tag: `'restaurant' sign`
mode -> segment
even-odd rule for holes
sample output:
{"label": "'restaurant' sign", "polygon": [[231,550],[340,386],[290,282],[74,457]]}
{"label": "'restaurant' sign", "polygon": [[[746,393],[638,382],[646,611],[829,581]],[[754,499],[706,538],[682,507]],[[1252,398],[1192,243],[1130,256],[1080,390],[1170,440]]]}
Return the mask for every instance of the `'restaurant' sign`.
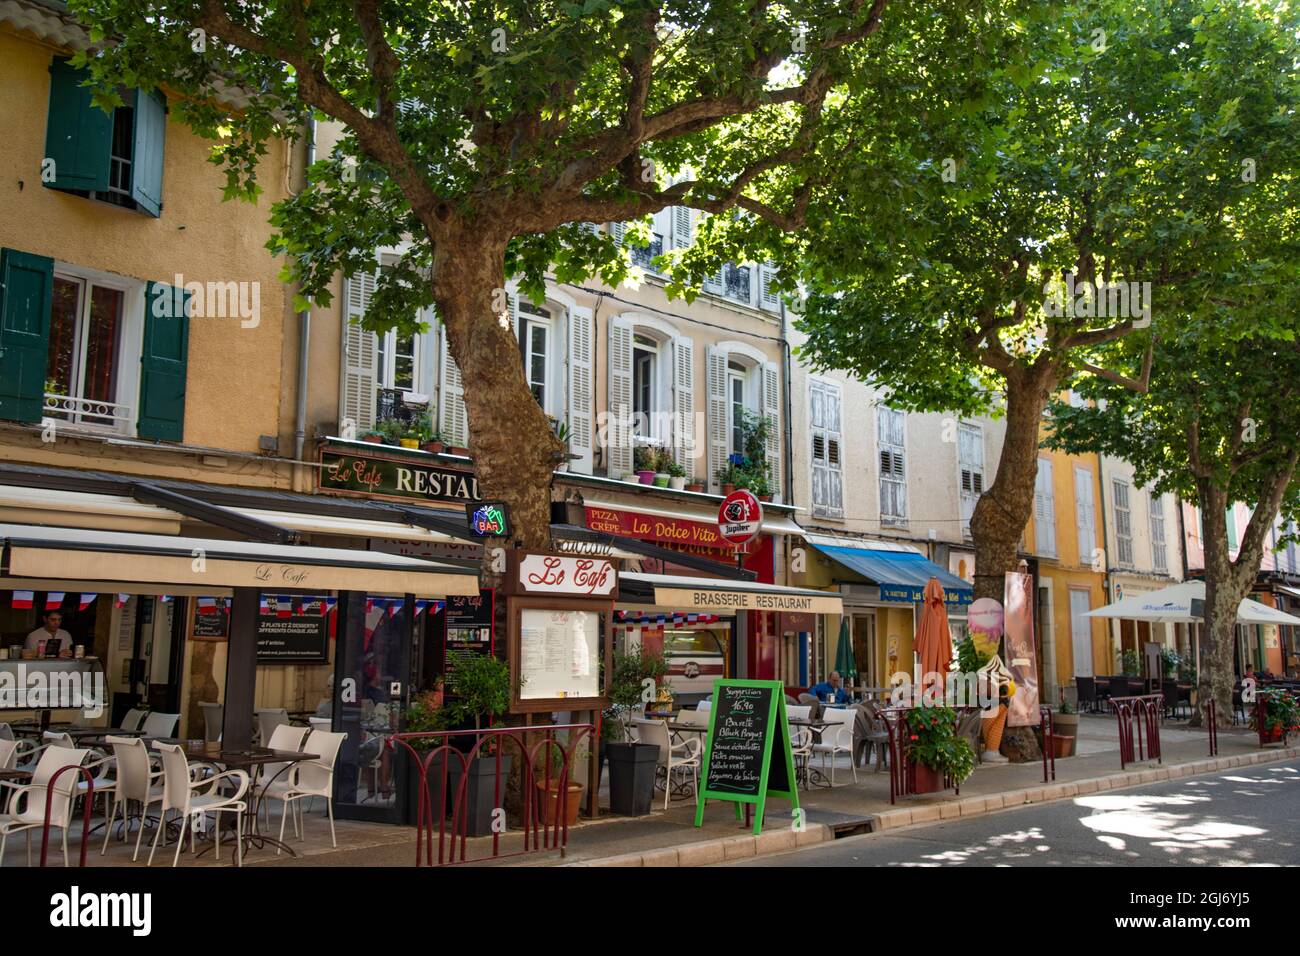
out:
{"label": "'restaurant' sign", "polygon": [[655,604],[683,609],[696,609],[743,610],[837,614],[842,613],[842,598],[835,594],[815,595],[792,593],[659,586],[655,587]]}
{"label": "'restaurant' sign", "polygon": [[530,553],[519,558],[517,583],[518,589],[523,592],[600,597],[612,595],[617,587],[617,573],[611,561],[597,558]]}
{"label": "'restaurant' sign", "polygon": [[321,452],[321,466],[318,473],[318,487],[321,492],[409,501],[445,501],[462,503],[477,502],[480,496],[477,478],[472,473],[437,467],[406,459],[327,448]]}

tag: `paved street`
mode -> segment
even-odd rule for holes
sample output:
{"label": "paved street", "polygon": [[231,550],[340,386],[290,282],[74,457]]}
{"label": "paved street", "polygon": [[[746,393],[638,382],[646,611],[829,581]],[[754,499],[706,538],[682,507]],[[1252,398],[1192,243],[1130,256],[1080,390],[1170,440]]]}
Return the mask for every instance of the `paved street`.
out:
{"label": "paved street", "polygon": [[848,838],[807,849],[729,864],[749,866],[1081,866],[1300,865],[1300,840],[1295,823],[1300,819],[1300,762],[1292,761],[1110,792],[1093,794],[1065,801],[888,833]]}

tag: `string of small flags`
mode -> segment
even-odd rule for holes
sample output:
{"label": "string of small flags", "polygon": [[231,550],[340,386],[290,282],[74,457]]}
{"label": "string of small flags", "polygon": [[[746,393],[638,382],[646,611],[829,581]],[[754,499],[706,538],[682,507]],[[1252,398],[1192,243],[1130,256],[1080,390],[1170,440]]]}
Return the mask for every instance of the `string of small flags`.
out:
{"label": "string of small flags", "polygon": [[632,625],[671,624],[675,625],[688,624],[707,624],[716,622],[721,619],[719,615],[684,612],[649,614],[640,613],[633,611],[617,610],[616,615],[620,623]]}

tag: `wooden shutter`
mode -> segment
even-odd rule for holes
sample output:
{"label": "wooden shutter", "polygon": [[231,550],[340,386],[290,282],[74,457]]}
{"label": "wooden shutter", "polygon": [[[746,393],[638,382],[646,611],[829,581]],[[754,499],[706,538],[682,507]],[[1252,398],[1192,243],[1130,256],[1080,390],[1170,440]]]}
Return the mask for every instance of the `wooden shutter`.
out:
{"label": "wooden shutter", "polygon": [[352,422],[357,434],[374,426],[376,415],[378,371],[377,367],[378,343],[375,334],[359,325],[368,309],[377,284],[377,274],[373,272],[355,274],[344,281],[343,371],[340,431],[347,432],[346,422]]}
{"label": "wooden shutter", "polygon": [[568,311],[568,423],[570,434],[570,452],[582,457],[569,460],[569,470],[582,474],[591,474],[593,467],[593,443],[592,439],[594,394],[593,319],[591,309],[576,306]]}
{"label": "wooden shutter", "polygon": [[0,252],[0,418],[31,423],[39,422],[42,418],[52,302],[53,259],[9,249]]}
{"label": "wooden shutter", "polygon": [[441,369],[441,381],[439,405],[439,433],[446,444],[468,447],[468,429],[467,412],[464,401],[464,389],[462,375],[450,351],[445,326],[442,330]]}
{"label": "wooden shutter", "polygon": [[89,76],[85,70],[73,68],[66,58],[55,58],[50,67],[51,82],[46,135],[45,158],[54,162],[54,178],[50,181],[42,180],[44,185],[57,189],[104,192],[108,189],[113,119],[111,115],[93,105],[90,90],[81,85]]}
{"label": "wooden shutter", "polygon": [[707,423],[708,431],[708,482],[716,483],[716,473],[726,467],[728,459],[728,397],[727,393],[728,375],[728,356],[724,350],[711,346],[706,352]]}
{"label": "wooden shutter", "polygon": [[672,248],[685,248],[691,245],[693,238],[691,208],[683,206],[672,207]]}
{"label": "wooden shutter", "polygon": [[608,426],[605,430],[607,466],[607,475],[612,478],[619,478],[633,470],[634,403],[633,398],[633,329],[631,323],[622,318],[612,318],[609,324],[609,353]]}
{"label": "wooden shutter", "polygon": [[683,337],[676,337],[672,343],[673,365],[673,432],[671,439],[675,459],[687,472],[688,477],[694,476],[697,451],[694,425],[693,340]]}
{"label": "wooden shutter", "polygon": [[1093,497],[1092,492],[1092,473],[1089,469],[1076,468],[1074,472],[1079,561],[1081,565],[1091,565],[1092,553],[1096,546]]}
{"label": "wooden shutter", "polygon": [[1036,544],[1038,553],[1045,556],[1056,557],[1054,492],[1053,488],[1052,463],[1050,459],[1039,458],[1036,476],[1035,511]]}
{"label": "wooden shutter", "polygon": [[810,382],[809,406],[812,443],[812,500],[815,513],[839,518],[843,513],[843,494],[840,422],[840,391],[834,384],[814,380]]}
{"label": "wooden shutter", "polygon": [[190,294],[183,289],[151,282],[146,285],[144,337],[141,361],[140,410],[138,421],[138,433],[140,437],[171,441],[182,441],[186,391]]}
{"label": "wooden shutter", "polygon": [[767,464],[767,473],[774,501],[782,501],[781,435],[782,427],[780,373],[777,363],[768,362],[761,368],[761,401],[762,415],[770,421],[766,442],[765,453]]}
{"label": "wooden shutter", "polygon": [[161,93],[136,90],[133,124],[133,141],[131,195],[141,210],[155,217],[159,217],[162,206],[162,197],[164,162],[164,149],[167,114],[166,100]]}

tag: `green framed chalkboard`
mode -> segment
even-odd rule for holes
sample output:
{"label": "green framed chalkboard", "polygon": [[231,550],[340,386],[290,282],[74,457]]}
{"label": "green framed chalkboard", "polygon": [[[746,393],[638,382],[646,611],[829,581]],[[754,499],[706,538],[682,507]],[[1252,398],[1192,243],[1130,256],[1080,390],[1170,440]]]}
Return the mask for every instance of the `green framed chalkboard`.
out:
{"label": "green framed chalkboard", "polygon": [[715,682],[707,736],[703,755],[702,782],[697,799],[695,827],[702,826],[705,807],[708,798],[734,802],[737,819],[741,818],[741,804],[752,804],[755,808],[753,832],[756,836],[761,830],[767,796],[778,796],[789,800],[793,810],[799,807],[797,789],[783,685],[780,681],[722,679]]}

